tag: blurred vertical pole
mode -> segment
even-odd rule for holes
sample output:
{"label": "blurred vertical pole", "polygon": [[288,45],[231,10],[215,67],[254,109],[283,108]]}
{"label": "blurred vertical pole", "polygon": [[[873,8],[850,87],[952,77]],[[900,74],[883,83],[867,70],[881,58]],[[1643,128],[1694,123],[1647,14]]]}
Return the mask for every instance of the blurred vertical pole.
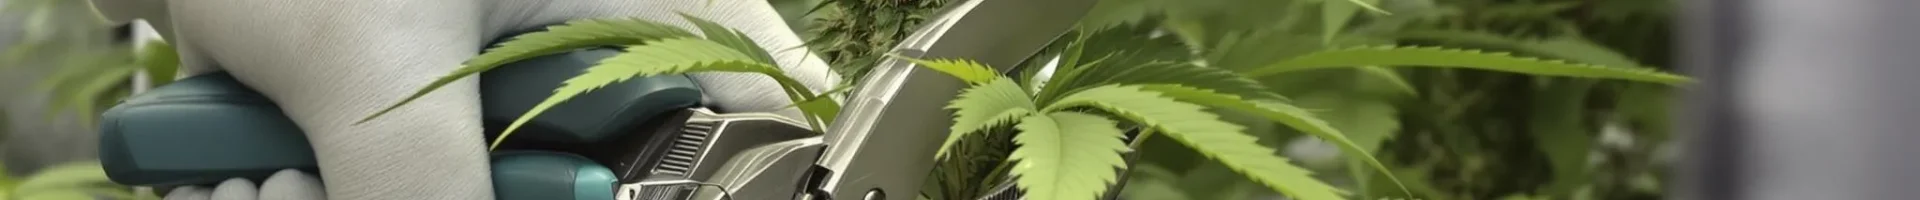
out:
{"label": "blurred vertical pole", "polygon": [[[129,25],[130,31],[129,36],[133,46],[132,50],[136,52],[135,55],[146,55],[145,50],[150,41],[157,41],[161,40],[157,32],[147,23],[143,20],[133,20]],[[144,67],[133,73],[131,94],[139,94],[153,87],[148,71]]]}
{"label": "blurred vertical pole", "polygon": [[1696,85],[1686,89],[1684,106],[1676,112],[1682,112],[1677,123],[1687,153],[1676,164],[1675,183],[1670,197],[1674,199],[1742,199],[1737,191],[1741,180],[1739,164],[1741,140],[1738,110],[1732,108],[1731,92],[1736,85],[1732,83],[1738,68],[1734,63],[1740,53],[1746,18],[1741,0],[1676,0],[1680,9],[1675,29],[1678,33],[1675,47],[1679,48],[1676,58],[1682,72],[1699,80]]}
{"label": "blurred vertical pole", "polygon": [[1702,78],[1701,86],[1691,89],[1689,120],[1696,146],[1686,170],[1683,199],[1914,199],[1912,181],[1920,179],[1920,118],[1920,54],[1920,12],[1910,11],[1920,7],[1920,0],[1693,0],[1688,4],[1687,66],[1691,74]]}

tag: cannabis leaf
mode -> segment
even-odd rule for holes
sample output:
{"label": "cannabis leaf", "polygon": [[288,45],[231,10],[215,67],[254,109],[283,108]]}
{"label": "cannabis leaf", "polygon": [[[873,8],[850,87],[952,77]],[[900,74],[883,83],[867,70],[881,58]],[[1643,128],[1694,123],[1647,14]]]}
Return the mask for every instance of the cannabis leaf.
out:
{"label": "cannabis leaf", "polygon": [[762,63],[752,61],[751,57],[715,41],[691,38],[675,38],[661,40],[644,45],[633,46],[627,49],[625,53],[603,60],[579,76],[566,80],[560,88],[556,89],[554,95],[541,102],[509,125],[491,146],[496,148],[506,138],[526,122],[548,109],[573,97],[607,85],[637,77],[688,73],[693,72],[742,72],[772,75],[776,81],[785,84],[797,82],[785,77],[778,68]]}
{"label": "cannabis leaf", "polygon": [[1297,199],[1339,199],[1344,192],[1313,178],[1307,170],[1288,164],[1287,159],[1275,155],[1275,150],[1258,144],[1256,137],[1243,133],[1243,127],[1220,120],[1218,116],[1204,111],[1201,106],[1175,100],[1155,91],[1145,90],[1140,86],[1106,85],[1086,89],[1064,97],[1060,101],[1045,107],[1044,111],[1055,111],[1078,107],[1091,107],[1103,110],[1162,132],[1180,142],[1270,188]]}
{"label": "cannabis leaf", "polygon": [[1022,147],[1017,148],[1009,155],[1009,159],[1020,163],[1010,171],[1019,177],[1017,184],[1026,192],[1025,197],[1035,199],[1096,199],[1106,190],[1105,186],[1117,182],[1117,170],[1126,168],[1125,161],[1119,154],[1128,150],[1122,130],[1116,128],[1118,122],[1096,115],[1069,111],[1025,116],[1017,127],[1021,131],[1013,140]]}
{"label": "cannabis leaf", "polygon": [[995,77],[991,82],[966,89],[945,108],[955,110],[954,121],[947,139],[938,151],[937,156],[944,159],[951,148],[963,138],[970,134],[992,126],[1007,124],[1038,111],[1031,98],[1017,83],[1011,79],[1003,77]]}
{"label": "cannabis leaf", "polygon": [[1325,68],[1363,66],[1404,67],[1455,67],[1521,73],[1535,75],[1617,79],[1650,82],[1673,85],[1691,82],[1688,78],[1647,69],[1627,68],[1616,68],[1593,65],[1568,63],[1564,61],[1517,57],[1504,53],[1490,53],[1473,50],[1453,49],[1434,47],[1362,47],[1345,49],[1321,51],[1285,60],[1245,72],[1247,76],[1263,76],[1292,71]]}
{"label": "cannabis leaf", "polygon": [[954,59],[945,59],[923,60],[894,56],[920,65],[924,67],[954,76],[971,85],[975,85],[995,81],[999,74],[993,69],[982,64],[970,60]]}
{"label": "cannabis leaf", "polygon": [[[1086,72],[1074,75],[1082,77],[1067,79],[1061,83],[1049,83],[1053,84],[1061,84],[1063,88],[1081,88],[1104,84],[1176,84],[1229,92],[1239,95],[1264,99],[1285,99],[1260,83],[1230,70],[1196,65],[1187,63],[1156,62],[1136,65],[1121,65],[1117,64],[1094,66],[1088,66]],[[1041,97],[1051,97],[1072,91],[1062,90],[1043,91]]]}
{"label": "cannabis leaf", "polygon": [[541,56],[588,47],[616,45],[634,45],[660,39],[693,37],[694,35],[678,27],[636,19],[583,19],[571,21],[566,24],[549,27],[544,31],[529,33],[517,36],[492,48],[468,61],[462,67],[447,75],[443,76],[399,102],[363,119],[359,123],[363,123],[392,111],[450,83],[472,75],[492,69],[505,64]]}

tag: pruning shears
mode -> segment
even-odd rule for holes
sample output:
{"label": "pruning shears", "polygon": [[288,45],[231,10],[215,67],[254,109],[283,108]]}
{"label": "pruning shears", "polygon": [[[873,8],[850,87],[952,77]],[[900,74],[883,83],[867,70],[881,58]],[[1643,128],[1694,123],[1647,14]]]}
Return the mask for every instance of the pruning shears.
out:
{"label": "pruning shears", "polygon": [[[824,146],[816,162],[808,163],[769,161],[764,169],[806,169],[782,171],[802,174],[761,174],[761,176],[805,177],[801,199],[911,200],[917,198],[924,182],[936,162],[935,153],[946,138],[952,115],[943,107],[965,87],[964,83],[947,75],[898,59],[889,59],[876,66],[853,92],[839,116],[817,143],[809,140],[795,140],[790,150]],[[955,2],[892,50],[895,55],[923,58],[965,58],[992,66],[1001,73],[1007,73],[1073,29],[1080,18],[1093,8],[1096,0],[964,0]],[[769,192],[782,193],[795,187],[790,184],[711,183],[727,189],[705,191],[703,196],[718,199],[745,196],[764,196],[755,193]],[[779,160],[783,158],[806,157],[797,150],[786,154],[773,153],[735,156],[767,158],[757,160]],[[622,186],[634,194],[646,193],[641,188],[666,182],[696,184],[683,179]],[[1013,194],[1009,183],[996,188],[988,197],[1006,198]]]}
{"label": "pruning shears", "polygon": [[[770,113],[720,113],[700,106],[702,91],[685,76],[642,77],[609,86],[553,107],[530,124],[540,124],[542,132],[507,141],[492,157],[492,171],[496,197],[505,200],[535,199],[626,200],[701,199],[914,200],[936,162],[935,153],[946,138],[952,117],[943,107],[966,86],[962,81],[903,60],[891,59],[881,62],[854,90],[835,122],[824,130],[811,130],[804,122]],[[121,184],[154,186],[208,184],[231,178],[258,179],[285,169],[313,171],[318,167],[303,134],[268,100],[240,84],[229,75],[216,73],[186,78],[131,97],[103,115],[101,159],[109,177]],[[906,57],[971,59],[994,67],[1005,74],[1067,33],[1093,8],[1096,0],[956,0],[891,52]],[[540,57],[503,66],[482,75],[483,118],[491,122],[517,118],[563,81],[600,60],[619,53],[618,49],[593,49]],[[1018,198],[1010,183],[995,187],[993,199]]]}
{"label": "pruning shears", "polygon": [[[935,153],[946,138],[952,115],[942,108],[965,87],[964,83],[947,75],[898,59],[882,61],[860,85],[834,124],[828,128],[828,150],[818,164],[826,174],[818,188],[839,199],[902,200],[912,199],[920,193],[920,187],[935,163]],[[1001,73],[1006,73],[1073,29],[1078,21],[1095,6],[1096,0],[964,0],[956,2],[893,50],[896,55],[924,58],[966,58],[992,66]]]}

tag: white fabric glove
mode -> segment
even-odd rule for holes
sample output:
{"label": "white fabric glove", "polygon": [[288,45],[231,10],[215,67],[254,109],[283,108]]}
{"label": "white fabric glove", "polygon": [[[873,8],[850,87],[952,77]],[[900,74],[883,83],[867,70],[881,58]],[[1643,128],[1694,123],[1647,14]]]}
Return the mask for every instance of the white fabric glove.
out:
{"label": "white fabric glove", "polygon": [[[229,181],[213,189],[191,187],[176,189],[167,199],[243,198],[249,194],[268,199],[440,199],[469,200],[493,198],[487,151],[483,143],[477,79],[460,80],[364,125],[354,122],[396,102],[435,79],[450,72],[502,35],[585,18],[632,17],[674,24],[698,32],[677,13],[704,18],[741,31],[772,53],[789,75],[820,92],[840,81],[820,59],[795,47],[803,44],[765,0],[173,0],[92,0],[104,13],[114,20],[149,19],[181,52],[184,74],[226,71],[276,102],[306,133],[317,155],[324,186],[310,176],[277,174],[256,189],[247,181]],[[692,76],[705,89],[717,109],[733,112],[775,112],[797,119],[803,119],[795,109],[781,109],[790,103],[771,78],[746,74],[696,74]]]}

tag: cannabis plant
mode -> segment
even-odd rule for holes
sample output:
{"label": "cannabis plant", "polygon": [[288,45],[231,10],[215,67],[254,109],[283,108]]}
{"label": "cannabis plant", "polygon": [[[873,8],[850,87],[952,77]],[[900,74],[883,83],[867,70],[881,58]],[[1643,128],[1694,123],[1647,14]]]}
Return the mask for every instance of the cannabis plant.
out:
{"label": "cannabis plant", "polygon": [[[1209,107],[1263,118],[1336,144],[1355,159],[1378,170],[1386,170],[1367,151],[1340,131],[1250,78],[1331,69],[1369,66],[1466,68],[1554,76],[1615,79],[1674,84],[1685,82],[1686,78],[1645,70],[1614,68],[1521,57],[1470,50],[1429,47],[1369,46],[1320,50],[1238,71],[1206,66],[1207,60],[1179,60],[1191,55],[1152,53],[1168,51],[1148,44],[1153,38],[1127,39],[1140,29],[1116,28],[1070,43],[1050,79],[1039,86],[1023,85],[1011,78],[999,77],[987,68],[970,62],[946,60],[921,61],[922,64],[953,75],[973,85],[948,107],[955,110],[955,123],[946,148],[969,136],[998,125],[1012,125],[1016,130],[1012,139],[1016,144],[1006,162],[1016,163],[1009,170],[1030,197],[1044,199],[1089,199],[1098,197],[1113,180],[1116,168],[1125,169],[1118,156],[1132,148],[1125,144],[1123,129],[1143,129],[1130,141],[1137,147],[1159,133],[1263,185],[1297,199],[1342,199],[1341,191],[1311,178],[1306,170],[1288,164],[1286,159],[1273,155],[1274,150],[1255,142],[1260,138],[1245,132],[1242,126],[1223,120],[1220,114],[1203,110]],[[1051,125],[1070,121],[1098,125]],[[1391,174],[1382,177],[1397,183]],[[1106,43],[1114,41],[1130,41],[1122,44]]]}
{"label": "cannabis plant", "polygon": [[[1348,133],[1269,87],[1272,83],[1254,80],[1298,74],[1357,69],[1371,76],[1399,78],[1391,69],[1405,67],[1456,68],[1563,77],[1610,79],[1667,84],[1685,83],[1686,78],[1644,69],[1607,67],[1456,48],[1374,45],[1331,45],[1354,39],[1311,34],[1304,48],[1270,48],[1296,41],[1298,34],[1282,31],[1211,31],[1210,26],[1236,26],[1245,24],[1189,21],[1179,18],[1136,20],[1123,18],[1105,24],[1091,23],[1038,58],[1060,57],[1051,72],[1038,68],[1043,62],[1028,61],[1015,76],[1005,76],[977,63],[955,58],[912,61],[959,78],[971,86],[947,107],[955,111],[954,125],[938,156],[943,159],[976,157],[962,147],[1011,141],[997,167],[971,171],[977,174],[1007,174],[1032,199],[1089,199],[1101,197],[1129,167],[1121,157],[1162,137],[1267,188],[1297,199],[1345,199],[1350,193],[1324,182],[1262,142],[1266,137],[1225,116],[1248,116],[1328,141],[1342,149],[1355,166],[1380,174],[1355,172],[1398,184],[1400,173],[1371,156],[1384,133],[1369,135],[1370,144],[1357,143]],[[436,81],[395,106],[400,106],[445,84],[514,61],[576,49],[610,45],[626,46],[626,53],[605,59],[579,76],[566,81],[553,95],[508,127],[496,145],[527,120],[554,105],[598,87],[636,77],[704,72],[758,73],[776,79],[817,130],[832,120],[839,104],[799,85],[773,65],[764,49],[754,45],[740,33],[698,18],[688,17],[703,34],[698,36],[676,27],[635,19],[595,19],[579,20],[515,38],[467,62],[461,69]],[[1313,4],[1328,10],[1343,10],[1329,4]],[[945,192],[944,197],[965,196],[964,192]],[[1364,3],[1345,9],[1358,13]],[[1409,187],[1393,186],[1405,194]],[[1140,152],[1155,160],[1153,152]]]}
{"label": "cannabis plant", "polygon": [[851,82],[858,82],[871,67],[876,66],[889,50],[911,34],[920,25],[951,0],[823,0],[806,14],[820,14],[819,18],[814,19],[808,35],[812,36],[807,42],[809,47],[819,53],[834,69]]}
{"label": "cannabis plant", "polygon": [[98,113],[131,93],[135,75],[144,72],[149,85],[160,85],[171,81],[178,65],[178,59],[172,48],[159,41],[134,41],[101,18],[85,1],[18,0],[6,2],[5,9],[9,13],[25,13],[24,27],[19,27],[23,34],[18,38],[8,38],[19,42],[6,47],[0,54],[0,73],[29,73],[44,77],[37,85],[37,92],[50,92],[50,115],[72,111],[79,114],[83,124],[95,121]]}
{"label": "cannabis plant", "polygon": [[[1444,16],[1561,16],[1565,13],[1536,14],[1525,10],[1504,11],[1421,9],[1436,2],[1425,0],[1366,0],[1389,12],[1367,12],[1364,5],[1334,0],[1247,1],[1241,0],[1106,0],[1081,23],[1083,32],[1113,27],[1129,28],[1121,39],[1089,41],[1089,45],[1123,49],[1245,73],[1298,106],[1308,109],[1347,135],[1359,148],[1376,152],[1405,183],[1404,190],[1385,177],[1374,175],[1365,162],[1349,158],[1348,169],[1356,195],[1365,197],[1400,196],[1412,189],[1418,197],[1483,199],[1518,193],[1555,193],[1585,182],[1590,174],[1584,162],[1598,129],[1586,124],[1595,119],[1582,102],[1607,96],[1584,95],[1598,86],[1631,85],[1634,91],[1661,90],[1684,82],[1684,78],[1652,71],[1574,36],[1536,38],[1446,36],[1449,42],[1411,42],[1418,39],[1462,31],[1407,28],[1430,22],[1471,22],[1540,32],[1580,26],[1506,22],[1482,22],[1475,17],[1448,18]],[[1128,197],[1154,199],[1233,199],[1220,178],[1233,174],[1225,166],[1187,158],[1201,153],[1175,143],[1145,141],[1143,159],[1128,186]],[[1295,147],[1302,143],[1281,144],[1298,131],[1264,127],[1265,123],[1228,118],[1241,123],[1270,146]],[[1349,67],[1296,70],[1275,70],[1276,63],[1311,63],[1351,62]],[[1458,90],[1456,85],[1512,89],[1526,96],[1492,95],[1512,93],[1480,89]],[[1655,92],[1622,92],[1621,98],[1634,98],[1636,103],[1648,102]],[[1482,186],[1462,187],[1451,182],[1495,183],[1503,188],[1526,188],[1519,191]],[[1632,105],[1634,113],[1661,112],[1657,104]],[[1496,111],[1535,110],[1518,115],[1460,115]],[[1618,72],[1543,72],[1544,68],[1587,69]],[[1433,173],[1456,166],[1468,166],[1453,174]],[[1603,81],[1570,77],[1612,78],[1625,81]],[[1581,1],[1575,4],[1620,4],[1612,2]],[[1439,144],[1440,148],[1425,146],[1410,148],[1410,144]],[[1499,1],[1511,5],[1536,1]],[[1112,58],[1137,58],[1143,56],[1119,55]],[[1154,193],[1183,193],[1187,195],[1166,195]],[[1480,166],[1511,166],[1504,168],[1486,168]],[[1594,73],[1614,73],[1601,77]]]}
{"label": "cannabis plant", "polygon": [[785,93],[803,113],[814,130],[824,130],[824,124],[830,124],[839,109],[839,103],[807,88],[775,66],[772,56],[764,49],[754,43],[742,32],[724,27],[714,22],[686,15],[681,15],[699,29],[702,35],[696,35],[684,29],[662,23],[638,19],[582,19],[551,27],[544,31],[518,35],[476,57],[451,74],[441,77],[404,100],[366,118],[370,120],[418,98],[453,81],[506,64],[535,57],[579,49],[606,46],[626,46],[624,53],[600,61],[580,75],[567,80],[549,97],[510,124],[491,146],[496,147],[527,121],[556,105],[574,97],[604,86],[638,77],[706,72],[751,73],[766,75],[774,80],[784,89]]}
{"label": "cannabis plant", "polygon": [[52,166],[26,177],[17,177],[9,176],[0,170],[0,200],[18,199],[23,200],[88,200],[104,198],[113,199],[160,199],[149,195],[135,194],[131,188],[111,183],[98,162],[76,162]]}

